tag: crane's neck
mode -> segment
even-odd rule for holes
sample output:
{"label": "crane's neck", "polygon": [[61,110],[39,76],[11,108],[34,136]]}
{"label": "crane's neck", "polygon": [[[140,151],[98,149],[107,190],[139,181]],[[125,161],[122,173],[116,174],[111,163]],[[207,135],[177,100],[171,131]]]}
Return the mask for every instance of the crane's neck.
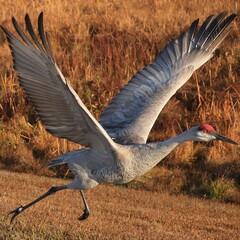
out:
{"label": "crane's neck", "polygon": [[159,147],[161,148],[162,145],[172,145],[174,146],[175,144],[175,148],[178,144],[188,141],[191,141],[195,139],[194,137],[194,133],[195,129],[193,128],[190,129],[180,134],[165,141],[161,142],[153,143],[155,144]]}
{"label": "crane's neck", "polygon": [[143,174],[152,168],[156,165],[164,158],[176,147],[181,143],[184,142],[188,141],[193,140],[192,133],[191,135],[191,130],[189,130],[179,135],[165,141],[161,142],[153,143],[149,143],[144,146],[145,145],[139,146],[138,151],[139,154],[137,159],[136,157],[137,165],[141,168],[143,169],[139,169],[142,173]]}

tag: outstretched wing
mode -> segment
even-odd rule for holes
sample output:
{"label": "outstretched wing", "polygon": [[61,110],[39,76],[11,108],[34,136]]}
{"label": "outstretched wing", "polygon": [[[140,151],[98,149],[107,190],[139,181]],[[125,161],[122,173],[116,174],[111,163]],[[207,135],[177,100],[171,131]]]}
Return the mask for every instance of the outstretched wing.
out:
{"label": "outstretched wing", "polygon": [[52,54],[48,35],[44,32],[43,21],[43,13],[40,13],[38,21],[38,28],[42,44],[38,41],[27,13],[25,20],[27,29],[35,45],[31,42],[23,32],[14,18],[12,20],[14,27],[24,43],[18,40],[15,36],[2,26],[1,27],[5,33],[11,49],[14,63],[14,69],[16,70],[20,84],[33,104],[37,112],[40,119],[45,126],[47,131],[56,137],[65,138],[73,142],[101,151],[110,153],[115,144],[102,127],[94,118],[67,81],[63,76],[55,62]]}
{"label": "outstretched wing", "polygon": [[153,63],[137,73],[132,78],[115,97],[100,117],[100,123],[108,133],[115,141],[123,143],[146,143],[150,131],[160,112],[167,102],[184,83],[189,79],[193,72],[197,69],[212,57],[214,51],[230,31],[225,29],[237,15],[233,14],[226,18],[226,11],[216,16],[209,16],[197,32],[198,20],[194,21],[187,32],[181,35],[177,40],[173,41],[162,50],[157,56]]}

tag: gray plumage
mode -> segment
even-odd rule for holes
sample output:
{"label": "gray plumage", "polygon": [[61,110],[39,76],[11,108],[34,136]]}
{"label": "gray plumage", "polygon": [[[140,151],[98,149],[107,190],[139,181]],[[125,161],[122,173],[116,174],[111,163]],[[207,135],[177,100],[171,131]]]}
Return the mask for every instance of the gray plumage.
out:
{"label": "gray plumage", "polygon": [[120,143],[146,143],[150,131],[161,110],[178,89],[189,79],[193,72],[206,62],[213,56],[213,52],[227,35],[229,30],[223,32],[235,16],[234,14],[224,19],[227,13],[223,12],[216,17],[209,16],[197,33],[198,20],[194,21],[188,31],[180,36],[177,40],[173,41],[162,50],[157,56],[153,63],[143,69],[133,76],[129,82],[116,96],[102,114],[99,121],[110,136]]}
{"label": "gray plumage", "polygon": [[225,12],[215,17],[209,16],[197,32],[198,20],[194,21],[187,32],[182,34],[177,40],[173,41],[162,50],[151,64],[135,74],[129,82],[115,97],[103,113],[98,122],[88,110],[60,71],[53,58],[49,38],[44,29],[42,12],[39,17],[38,25],[41,42],[37,39],[28,14],[25,18],[26,25],[33,42],[25,35],[13,17],[12,22],[23,43],[5,28],[1,26],[7,37],[12,53],[14,65],[20,84],[31,101],[47,131],[56,137],[65,138],[88,148],[64,154],[51,162],[48,166],[55,166],[66,162],[75,175],[75,179],[70,183],[66,185],[52,188],[39,198],[30,203],[20,207],[11,212],[13,215],[11,221],[20,213],[35,203],[56,191],[69,188],[80,189],[85,208],[84,213],[79,219],[86,219],[90,213],[82,190],[93,188],[100,183],[126,183],[147,172],[165,157],[181,142],[193,140],[203,141],[220,140],[235,144],[235,142],[219,134],[208,124],[202,124],[166,141],[159,143],[146,143],[150,131],[161,110],[174,93],[189,79],[193,72],[211,58],[214,51],[219,45],[229,32],[228,26],[236,16],[235,13],[227,17]]}

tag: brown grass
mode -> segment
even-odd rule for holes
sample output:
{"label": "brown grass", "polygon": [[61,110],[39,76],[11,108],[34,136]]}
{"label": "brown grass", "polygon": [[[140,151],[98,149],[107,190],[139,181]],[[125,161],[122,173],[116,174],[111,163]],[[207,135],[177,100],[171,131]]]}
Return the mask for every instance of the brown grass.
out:
{"label": "brown grass", "polygon": [[109,186],[102,185],[88,191],[86,194],[92,213],[87,220],[81,222],[76,219],[82,214],[82,205],[79,192],[70,190],[59,192],[37,204],[17,217],[13,226],[9,224],[8,212],[21,204],[25,204],[46,191],[52,186],[67,183],[63,180],[55,179],[28,174],[12,173],[5,171],[0,171],[0,185],[1,191],[0,196],[1,200],[0,207],[0,239],[32,239],[120,239],[189,239],[232,239],[230,240],[239,239],[240,230],[239,221],[239,206],[228,204],[215,203],[208,200],[202,200],[181,195],[177,196],[171,196],[165,193],[159,194],[151,192],[138,190],[131,190],[114,186]]}
{"label": "brown grass", "polygon": [[[209,15],[225,11],[239,13],[239,3],[233,0],[221,1],[151,1],[86,1],[80,0],[69,3],[69,1],[3,1],[0,6],[0,23],[9,29],[13,30],[10,19],[14,15],[22,26],[25,13],[29,13],[35,26],[38,14],[43,10],[45,17],[45,26],[51,37],[54,55],[59,66],[65,76],[69,79],[73,86],[89,109],[98,117],[102,111],[116,93],[130,78],[135,72],[151,62],[158,52],[173,38],[177,37],[183,30],[187,29],[192,21],[199,17],[201,22]],[[240,93],[239,72],[239,58],[240,54],[239,27],[239,16],[232,25],[232,31],[211,60],[195,73],[188,83],[172,98],[162,112],[150,135],[149,141],[160,141],[180,133],[193,125],[203,122],[208,122],[216,127],[216,130],[233,139],[240,142],[240,114],[239,99]],[[12,69],[12,59],[5,38],[1,31],[0,36],[1,53],[0,58],[0,163],[2,168],[15,171],[49,175],[56,174],[46,169],[47,162],[60,154],[80,147],[65,140],[54,138],[47,133],[39,122],[31,105],[27,100],[19,87],[15,74]],[[128,187],[144,188],[160,192],[164,190],[173,193],[183,192],[204,197],[215,199],[218,191],[223,193],[218,199],[240,203],[239,191],[240,187],[239,176],[239,147],[217,142],[208,144],[188,143],[183,144],[167,157],[161,167],[138,181],[131,183]],[[228,185],[231,191],[218,190],[219,186],[224,189]],[[57,174],[64,173],[62,169]]]}

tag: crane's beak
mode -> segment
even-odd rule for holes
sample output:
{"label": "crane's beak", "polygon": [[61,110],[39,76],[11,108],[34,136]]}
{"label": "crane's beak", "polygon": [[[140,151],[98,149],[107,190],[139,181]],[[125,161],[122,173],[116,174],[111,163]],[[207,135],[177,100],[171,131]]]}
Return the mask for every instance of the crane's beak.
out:
{"label": "crane's beak", "polygon": [[237,145],[239,144],[234,141],[218,133],[214,131],[212,134],[212,135],[216,137],[216,140],[219,140],[227,142],[233,144]]}

